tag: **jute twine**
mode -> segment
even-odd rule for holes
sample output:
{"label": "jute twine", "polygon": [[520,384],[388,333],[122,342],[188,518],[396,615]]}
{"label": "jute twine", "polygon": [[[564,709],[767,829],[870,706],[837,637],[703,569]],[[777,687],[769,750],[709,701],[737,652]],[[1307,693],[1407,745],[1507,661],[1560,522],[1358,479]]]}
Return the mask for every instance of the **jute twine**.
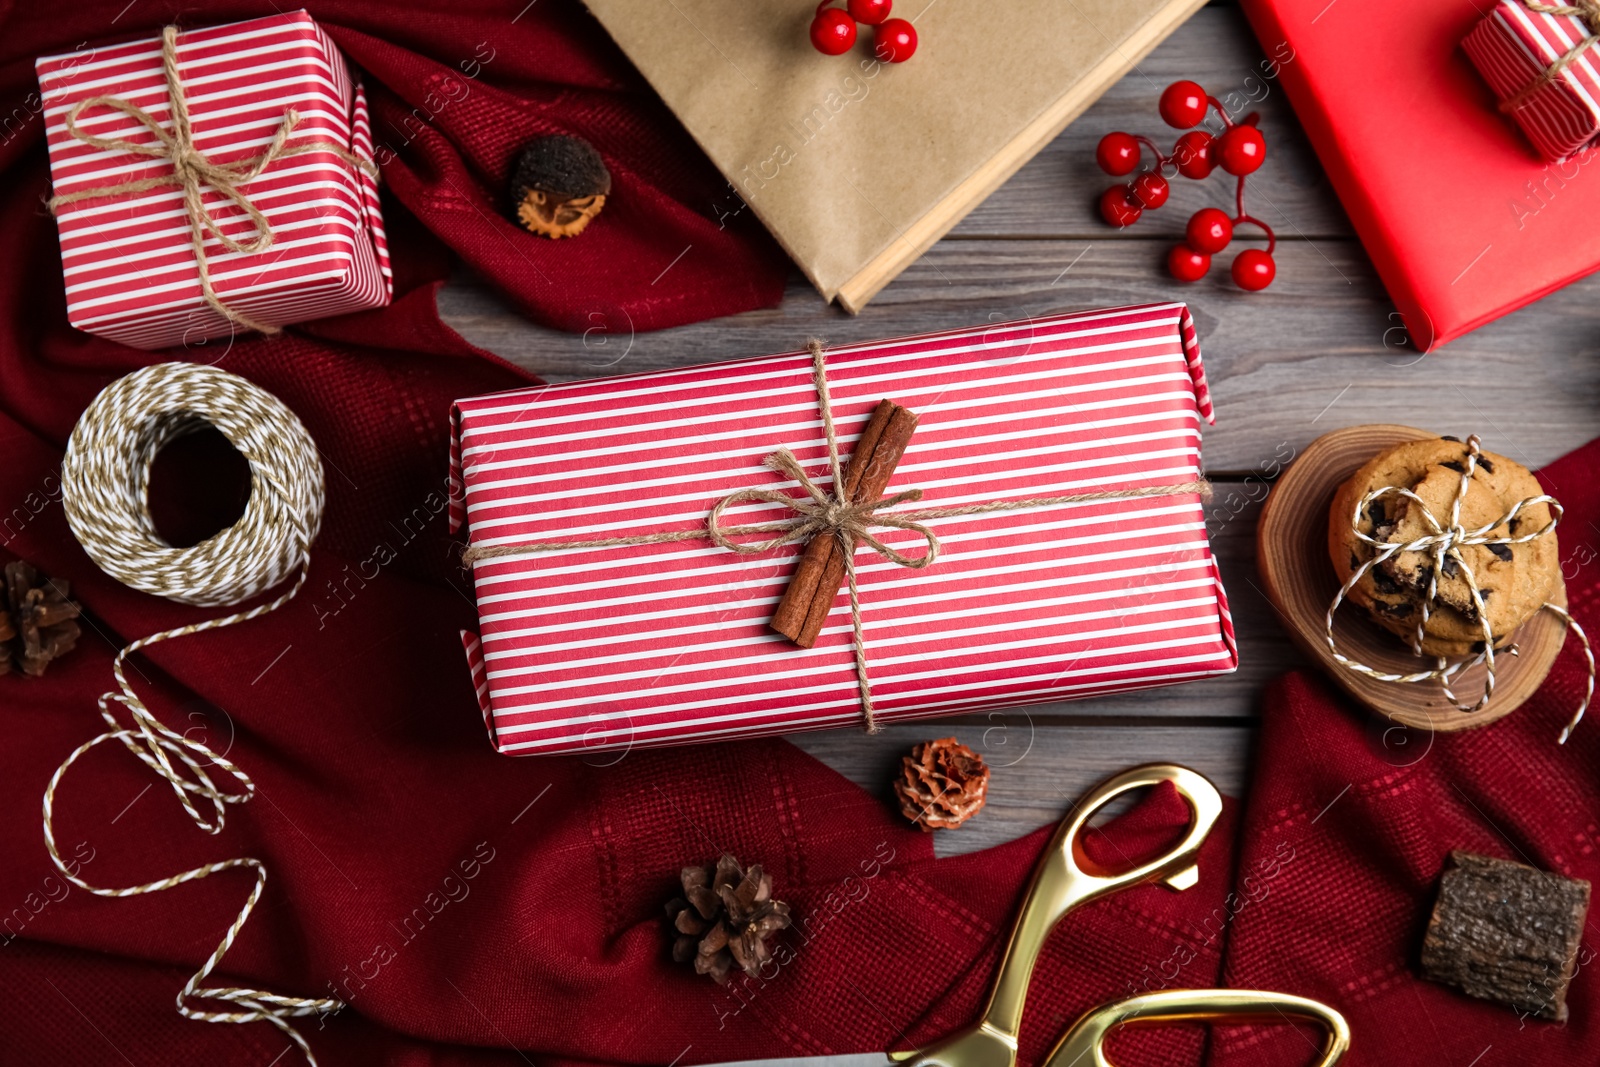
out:
{"label": "jute twine", "polygon": [[[1372,556],[1357,567],[1335,595],[1325,616],[1325,644],[1333,659],[1343,667],[1380,681],[1406,684],[1438,682],[1448,700],[1468,715],[1486,708],[1494,692],[1497,656],[1495,639],[1476,578],[1461,549],[1473,545],[1511,545],[1528,543],[1554,532],[1564,511],[1559,503],[1547,494],[1516,501],[1499,519],[1470,530],[1460,524],[1460,512],[1481,455],[1481,440],[1474,434],[1466,442],[1467,454],[1447,518],[1442,522],[1412,490],[1391,486],[1381,487],[1366,494],[1356,504],[1350,518],[1353,535],[1374,550]],[[1438,596],[1438,581],[1447,561],[1453,561],[1469,590],[1483,637],[1483,651],[1476,656],[1452,662],[1444,657],[1434,657],[1435,667],[1410,673],[1383,672],[1341,653],[1334,635],[1335,613],[1365,573],[1405,551],[1427,552],[1432,558],[1428,587],[1422,599],[1420,619],[1410,641],[1413,653],[1423,659],[1422,643]],[[1390,497],[1407,499],[1429,532],[1412,541],[1397,543],[1381,540],[1360,530],[1362,517],[1372,503]],[[1557,740],[1564,745],[1586,712],[1594,694],[1596,666],[1592,650],[1583,627],[1561,606],[1548,602],[1541,606],[1562,620],[1570,632],[1578,638],[1587,666],[1586,690],[1575,713]],[[1547,504],[1552,518],[1537,530],[1516,536],[1492,537],[1493,530],[1508,524],[1524,510],[1540,504]],[[1485,669],[1484,687],[1478,700],[1470,705],[1458,700],[1451,685],[1458,674],[1481,663]]]}
{"label": "jute twine", "polygon": [[1600,38],[1600,0],[1580,0],[1574,5],[1553,5],[1531,0],[1523,0],[1527,10],[1539,14],[1576,17],[1582,20],[1588,32],[1583,39],[1573,46],[1526,86],[1500,103],[1499,109],[1508,114],[1525,104],[1534,94],[1558,80],[1567,69],[1581,58]]}
{"label": "jute twine", "polygon": [[[171,173],[69,192],[46,201],[53,214],[65,205],[89,199],[132,195],[167,186],[181,187],[203,299],[211,308],[238,326],[270,335],[280,332],[278,327],[256,320],[223,302],[214,289],[206,245],[208,233],[230,252],[253,255],[267,251],[276,239],[268,218],[240,190],[279,159],[312,152],[330,152],[352,166],[375,176],[377,168],[338,143],[322,140],[287,143],[302,117],[292,108],[286,109],[272,140],[262,153],[227,164],[216,163],[195,147],[188,105],[178,68],[177,27],[168,25],[162,33],[162,64],[168,91],[170,131],[150,112],[122,98],[101,94],[78,101],[65,116],[65,126],[70,136],[95,148],[153,158],[171,165]],[[78,124],[85,110],[100,106],[124,113],[145,127],[154,138],[154,143],[102,137],[83,131]],[[229,236],[204,203],[204,188],[208,185],[248,216],[255,236],[242,241]]]}
{"label": "jute twine", "polygon": [[[922,570],[937,560],[942,544],[925,521],[1061,505],[1197,493],[1209,500],[1211,485],[1204,480],[1137,488],[1017,499],[889,513],[882,509],[923,498],[921,489],[910,488],[875,501],[851,502],[847,497],[835,422],[832,415],[823,342],[812,338],[807,346],[812,356],[813,382],[826,440],[832,495],[817,485],[786,446],[766,456],[764,465],[796,481],[806,495],[799,497],[769,489],[742,489],[718,499],[701,528],[594,539],[564,539],[492,546],[469,546],[462,561],[470,566],[496,558],[562,550],[629,546],[701,540],[740,554],[759,554],[821,536],[833,536],[839,543],[844,564],[852,626],[854,663],[864,727],[869,734],[878,732],[868,668],[867,646],[862,622],[855,555],[861,542],[895,565]],[[723,526],[723,514],[733,505],[749,502],[776,504],[795,513],[795,518],[762,523]],[[927,546],[920,555],[905,555],[871,533],[874,529],[904,529],[916,533]],[[769,539],[742,543],[731,538],[759,534],[777,534]]]}
{"label": "jute twine", "polygon": [[[122,377],[101,392],[77,422],[62,465],[62,500],[73,534],[100,567],[125,585],[191,605],[231,605],[255,597],[294,577],[287,591],[250,609],[141,637],[118,652],[112,668],[118,688],[99,697],[99,711],[109,729],[76,748],[54,772],[43,796],[43,832],[52,863],[68,881],[98,896],[121,898],[157,892],[238,867],[253,870],[256,884],[218,946],[177,995],[177,1011],[189,1019],[226,1023],[268,1022],[278,1027],[315,1064],[308,1042],[286,1020],[340,1010],[336,999],[288,997],[252,988],[203,985],[231,946],[263,893],[268,869],[250,856],[210,863],[161,879],[127,887],[96,887],[71,872],[58,850],[52,821],[55,793],[68,768],[96,746],[114,739],[167,782],[196,826],[213,835],[223,830],[227,805],[249,802],[256,785],[240,767],[199,740],[165,726],[147,707],[126,678],[127,657],[161,641],[232,625],[265,615],[292,600],[305,581],[311,544],[320,526],[324,502],[322,469],[315,443],[293,412],[273,396],[244,379],[213,367],[167,362]],[[223,433],[251,465],[251,496],[239,523],[190,548],[172,548],[156,532],[146,503],[151,462],[164,444],[209,425]],[[110,705],[126,707],[133,725],[121,725]],[[218,770],[233,780],[225,786],[213,778]]]}

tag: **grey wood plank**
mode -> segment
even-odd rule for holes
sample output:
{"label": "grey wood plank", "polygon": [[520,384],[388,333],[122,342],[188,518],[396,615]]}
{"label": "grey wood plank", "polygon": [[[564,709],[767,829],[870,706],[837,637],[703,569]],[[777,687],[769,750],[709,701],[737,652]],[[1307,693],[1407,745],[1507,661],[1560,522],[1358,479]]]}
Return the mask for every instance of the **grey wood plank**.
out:
{"label": "grey wood plank", "polygon": [[992,768],[986,807],[962,828],[934,831],[937,855],[963,854],[1008,841],[1062,818],[1078,797],[1103,778],[1137,764],[1158,761],[1180,762],[1208,776],[1226,795],[1241,796],[1246,787],[1249,756],[1254,730],[1244,726],[1144,726],[1140,727],[1043,725],[1016,710],[974,723],[954,726],[936,721],[892,726],[877,735],[841,730],[790,736],[791,741],[896,809],[891,787],[901,758],[916,742],[953,735],[982,755]]}
{"label": "grey wood plank", "polygon": [[[1278,75],[1287,52],[1274,48],[1272,58],[1256,42],[1238,8],[1212,6],[1202,10],[1155,50],[951,232],[953,236],[1104,237],[1113,232],[1099,217],[1094,198],[1116,180],[1100,171],[1093,158],[1101,136],[1116,129],[1144,135],[1169,151],[1180,132],[1165,125],[1155,109],[1161,90],[1181,77],[1199,82],[1238,119],[1255,110],[1268,143],[1268,159],[1247,184],[1247,207],[1287,239],[1351,235],[1352,229],[1290,108]],[[1147,213],[1128,233],[1145,236],[1181,234],[1189,216],[1201,206],[1231,206],[1235,181],[1220,171],[1203,181],[1173,178],[1171,200],[1159,210]]]}
{"label": "grey wood plank", "polygon": [[595,321],[613,326],[581,337],[539,328],[512,314],[485,286],[464,275],[441,294],[441,312],[464,336],[551,380],[629,372],[801,348],[809,335],[841,343],[1035,317],[1066,310],[1185,298],[1193,309],[1217,406],[1217,425],[1206,432],[1205,460],[1212,471],[1250,472],[1287,450],[1296,452],[1321,432],[1359,422],[1399,422],[1456,434],[1479,432],[1491,448],[1531,466],[1543,465],[1600,432],[1600,275],[1580,281],[1424,357],[1406,345],[1404,330],[1357,243],[1341,239],[1280,244],[1277,282],[1262,294],[1237,291],[1220,266],[1195,286],[1181,286],[1166,276],[1161,263],[1169,242],[1154,240],[1055,241],[949,240],[940,242],[855,318],[825,305],[808,289],[796,283],[780,307],[637,336],[597,297]]}

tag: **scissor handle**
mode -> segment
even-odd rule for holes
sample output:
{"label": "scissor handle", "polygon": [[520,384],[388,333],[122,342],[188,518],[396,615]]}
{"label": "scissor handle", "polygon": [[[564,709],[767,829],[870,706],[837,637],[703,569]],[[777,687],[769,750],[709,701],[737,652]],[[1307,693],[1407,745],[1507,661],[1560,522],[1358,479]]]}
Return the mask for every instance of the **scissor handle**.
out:
{"label": "scissor handle", "polygon": [[1103,1045],[1110,1033],[1119,1027],[1179,1022],[1284,1023],[1299,1019],[1320,1023],[1328,1034],[1316,1067],[1334,1067],[1350,1047],[1349,1025],[1340,1012],[1317,1001],[1288,994],[1254,990],[1210,989],[1206,990],[1170,990],[1144,994],[1103,1005],[1086,1013],[1070,1028],[1045,1061],[1045,1067],[1115,1067],[1104,1054]]}
{"label": "scissor handle", "polygon": [[[1060,851],[1066,862],[1066,874],[1077,894],[1061,908],[1061,914],[1090,898],[1147,882],[1166,881],[1179,890],[1192,886],[1198,879],[1197,854],[1222,811],[1221,796],[1211,782],[1197,772],[1177,764],[1150,764],[1128,770],[1101,783],[1079,801],[1076,815],[1062,824],[1052,843],[1052,851]],[[1193,819],[1184,839],[1164,854],[1124,873],[1106,875],[1087,857],[1082,844],[1085,829],[1092,818],[1115,798],[1136,789],[1158,785],[1169,781],[1189,805]]]}
{"label": "scissor handle", "polygon": [[[1222,811],[1221,795],[1202,774],[1176,764],[1150,764],[1127,770],[1102,782],[1081,799],[1073,814],[1060,825],[1034,875],[1014,928],[982,1024],[1014,1040],[1019,1027],[1031,971],[1050,931],[1068,911],[1093,899],[1134,885],[1164,881],[1176,889],[1187,889],[1198,881],[1197,854]],[[1191,808],[1192,822],[1182,841],[1164,854],[1123,873],[1107,873],[1090,860],[1083,848],[1083,833],[1090,820],[1108,803],[1131,790],[1158,785],[1170,781]]]}

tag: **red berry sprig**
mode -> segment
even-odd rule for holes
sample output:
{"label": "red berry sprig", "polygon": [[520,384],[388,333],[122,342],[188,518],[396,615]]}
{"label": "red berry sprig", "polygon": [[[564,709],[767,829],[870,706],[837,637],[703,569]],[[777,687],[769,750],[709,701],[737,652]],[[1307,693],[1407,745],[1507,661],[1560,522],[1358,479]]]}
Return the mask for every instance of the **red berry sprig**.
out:
{"label": "red berry sprig", "polygon": [[[1111,186],[1100,196],[1099,211],[1108,224],[1121,228],[1134,224],[1146,210],[1158,209],[1168,201],[1170,187],[1166,170],[1190,179],[1205,179],[1218,167],[1237,178],[1234,216],[1216,207],[1197,210],[1186,227],[1185,241],[1174,247],[1168,255],[1168,272],[1179,281],[1194,282],[1209,272],[1212,256],[1226,249],[1239,225],[1255,226],[1267,234],[1267,249],[1245,248],[1235,258],[1230,271],[1236,286],[1254,292],[1270,286],[1275,276],[1275,235],[1270,227],[1244,210],[1245,179],[1265,162],[1266,145],[1254,112],[1235,124],[1218,101],[1192,80],[1180,80],[1164,89],[1157,108],[1167,125],[1190,131],[1179,136],[1170,155],[1164,154],[1150,138],[1121,132],[1108,133],[1097,145],[1096,160],[1105,173],[1120,177],[1132,174],[1140,166],[1143,146],[1149,149],[1155,160],[1154,168],[1138,173],[1125,184]],[[1196,128],[1214,107],[1224,127],[1218,136]]]}
{"label": "red berry sprig", "polygon": [[847,9],[831,7],[833,0],[821,0],[810,26],[810,38],[814,48],[826,55],[839,55],[850,50],[857,40],[857,23],[873,27],[873,52],[883,62],[898,63],[906,61],[916,52],[917,34],[911,21],[890,17],[893,0],[847,0]]}

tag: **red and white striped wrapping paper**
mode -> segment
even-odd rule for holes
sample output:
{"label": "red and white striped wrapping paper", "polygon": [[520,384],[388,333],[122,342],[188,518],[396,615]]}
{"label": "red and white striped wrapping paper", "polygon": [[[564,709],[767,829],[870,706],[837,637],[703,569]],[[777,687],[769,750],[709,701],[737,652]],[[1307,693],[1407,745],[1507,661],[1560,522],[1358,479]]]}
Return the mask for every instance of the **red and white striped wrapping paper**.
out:
{"label": "red and white striped wrapping paper", "polygon": [[[1590,35],[1582,18],[1534,12],[1521,0],[1499,0],[1462,42],[1464,51],[1501,101],[1515,96],[1537,80],[1553,64]],[[1552,161],[1561,161],[1588,145],[1600,132],[1600,47],[1590,49],[1511,113],[1541,156]]]}
{"label": "red and white striped wrapping paper", "polygon": [[[280,159],[240,190],[268,218],[276,237],[271,247],[258,255],[231,253],[209,234],[206,247],[214,286],[223,303],[267,324],[284,325],[386,305],[392,294],[392,275],[375,180],[330,151],[314,151]],[[302,116],[288,143],[327,141],[347,147],[360,158],[373,159],[373,142],[365,95],[331,40],[304,11],[178,34],[178,62],[198,150],[222,164],[257,155],[267,147],[290,107]],[[140,348],[161,348],[230,335],[239,328],[203,302],[181,187],[173,185],[131,195],[108,196],[63,205],[58,218],[69,319],[75,327]],[[122,97],[167,124],[169,104],[158,38],[41,58],[36,62],[55,194],[171,173],[170,162],[89,146],[67,133],[64,117],[79,100],[98,95]],[[151,144],[155,137],[134,119],[109,107],[85,110],[78,126],[95,135]],[[208,186],[204,200],[228,236],[245,241],[255,235],[248,216]]]}
{"label": "red and white striped wrapping paper", "polygon": [[[861,720],[845,594],[813,650],[800,650],[766,628],[800,548],[746,556],[695,541],[490,557],[474,568],[480,632],[462,634],[487,725],[498,751],[520,755],[681,743],[853,725]],[[924,571],[901,568],[862,548],[857,563],[876,716],[893,721],[1135,689],[1232,671],[1238,663],[1231,621],[1210,548],[1200,497],[1189,494],[1078,503],[933,521],[943,551]],[[920,487],[925,500],[899,510],[1184,483],[1200,477],[1200,424],[1212,412],[1192,323],[1184,305],[1173,303],[1074,314],[831,349],[826,358],[834,413],[845,456],[877,401],[887,396],[919,413],[921,422],[887,492]],[[735,490],[756,487],[799,493],[796,484],[762,465],[765,455],[786,444],[825,490],[830,476],[808,353],[537,387],[460,401],[454,411],[452,522],[464,521],[473,546],[701,529],[714,502]],[[730,508],[729,525],[790,516],[775,504]],[[886,530],[885,542],[916,555],[922,543],[908,532]]]}

